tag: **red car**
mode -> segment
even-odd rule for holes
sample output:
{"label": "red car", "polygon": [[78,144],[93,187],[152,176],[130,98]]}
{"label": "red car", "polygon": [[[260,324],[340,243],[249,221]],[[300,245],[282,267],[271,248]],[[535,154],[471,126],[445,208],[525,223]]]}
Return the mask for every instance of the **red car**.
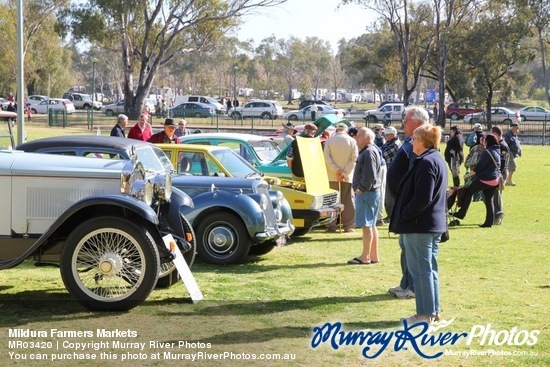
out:
{"label": "red car", "polygon": [[466,115],[474,113],[483,111],[484,110],[471,104],[465,103],[451,103],[446,107],[445,112],[446,117],[452,120],[456,120],[463,119]]}

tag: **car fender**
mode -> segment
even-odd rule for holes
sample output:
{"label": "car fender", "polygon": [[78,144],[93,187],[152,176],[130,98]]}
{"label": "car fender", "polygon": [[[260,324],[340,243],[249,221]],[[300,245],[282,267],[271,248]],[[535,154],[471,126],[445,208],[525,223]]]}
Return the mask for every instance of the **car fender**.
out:
{"label": "car fender", "polygon": [[243,221],[251,238],[254,239],[256,233],[265,231],[265,222],[264,215],[258,203],[252,198],[255,194],[248,195],[237,192],[231,192],[223,190],[215,190],[201,193],[193,197],[194,207],[181,206],[180,212],[195,226],[207,215],[213,212],[225,211],[232,212],[239,216]]}
{"label": "car fender", "polygon": [[[15,267],[31,255],[38,249],[48,243],[48,239],[66,230],[71,231],[66,228],[74,228],[82,221],[80,217],[95,210],[100,207],[106,209],[114,207],[122,208],[125,211],[129,211],[142,218],[153,225],[152,227],[157,228],[159,221],[155,211],[145,203],[133,197],[120,194],[103,194],[88,197],[77,202],[71,206],[55,220],[53,224],[39,237],[37,241],[18,257],[13,259],[10,259],[0,263],[0,269]],[[151,235],[160,237],[160,233],[154,233]]]}

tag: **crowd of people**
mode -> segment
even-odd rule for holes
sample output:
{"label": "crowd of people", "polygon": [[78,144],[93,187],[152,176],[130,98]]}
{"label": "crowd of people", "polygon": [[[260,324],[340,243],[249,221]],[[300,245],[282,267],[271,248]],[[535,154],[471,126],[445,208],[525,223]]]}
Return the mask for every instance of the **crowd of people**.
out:
{"label": "crowd of people", "polygon": [[[403,124],[404,140],[400,140],[395,127],[378,124],[372,129],[365,127],[358,129],[342,121],[335,125],[335,132],[322,144],[330,187],[339,191],[344,210],[341,216],[326,226],[328,232],[354,232],[356,228],[361,228],[362,234],[361,254],[346,262],[351,265],[371,265],[380,262],[378,249],[379,237],[377,226],[389,223],[389,231],[397,234],[400,251],[401,280],[398,285],[388,290],[400,299],[416,298],[416,314],[401,320],[409,324],[424,322],[429,324],[440,322],[440,303],[438,261],[439,245],[447,228],[449,218],[464,219],[475,195],[481,195],[486,210],[485,221],[479,226],[486,228],[501,224],[504,215],[502,193],[504,185],[515,186],[512,177],[516,169],[516,159],[521,156],[521,147],[518,137],[519,123],[512,123],[505,135],[499,126],[494,126],[486,134],[479,123],[474,125],[466,140],[457,125],[451,127],[445,150],[441,154],[442,129],[430,123],[427,110],[416,106],[405,108]],[[129,131],[128,138],[158,143],[180,143],[179,137],[190,133],[183,118],[176,124],[175,119],[165,118],[162,131],[153,135],[146,111]],[[283,132],[279,140],[281,148],[287,148],[286,159],[295,179],[302,180],[304,176],[298,142],[294,135],[294,126],[289,122],[283,125]],[[120,114],[110,135],[123,137],[128,117]],[[315,137],[318,128],[314,123],[307,123],[304,128],[303,138]],[[452,186],[448,189],[448,170],[452,178]],[[465,158],[464,145],[471,147]],[[461,209],[454,212],[449,211],[455,205]],[[461,177],[462,165],[466,173]]]}

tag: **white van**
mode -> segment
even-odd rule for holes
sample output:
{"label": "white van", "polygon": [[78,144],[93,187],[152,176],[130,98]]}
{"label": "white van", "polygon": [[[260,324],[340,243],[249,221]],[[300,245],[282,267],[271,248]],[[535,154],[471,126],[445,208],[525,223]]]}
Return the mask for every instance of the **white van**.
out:
{"label": "white van", "polygon": [[383,106],[379,108],[372,110],[365,111],[364,116],[365,121],[370,122],[374,122],[383,121],[386,123],[393,121],[398,121],[403,119],[404,108],[405,108],[403,103],[388,103]]}
{"label": "white van", "polygon": [[182,96],[177,96],[174,102],[174,107],[175,107],[183,103],[192,102],[198,102],[206,104],[211,105],[215,108],[217,114],[225,114],[226,110],[226,107],[220,103],[215,99],[211,97],[206,96],[188,95]]}

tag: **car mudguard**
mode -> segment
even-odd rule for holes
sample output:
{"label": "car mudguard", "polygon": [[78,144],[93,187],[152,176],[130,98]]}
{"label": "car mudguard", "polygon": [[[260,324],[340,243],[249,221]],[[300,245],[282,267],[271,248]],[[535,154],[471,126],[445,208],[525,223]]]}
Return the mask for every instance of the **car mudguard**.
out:
{"label": "car mudguard", "polygon": [[38,240],[23,253],[19,257],[0,262],[0,269],[5,269],[17,266],[28,257],[47,242],[47,241],[63,224],[77,216],[83,211],[92,207],[104,205],[109,206],[117,206],[133,212],[152,224],[157,228],[159,221],[155,211],[145,203],[133,197],[120,194],[103,194],[88,197],[77,202],[71,206],[61,215],[53,223],[38,239]]}
{"label": "car mudguard", "polygon": [[256,233],[265,231],[265,223],[264,216],[259,204],[251,197],[254,195],[246,195],[241,193],[215,190],[201,193],[193,197],[194,207],[190,207],[182,206],[180,211],[195,227],[204,216],[215,211],[225,210],[233,212],[243,220],[251,239],[255,240]]}

